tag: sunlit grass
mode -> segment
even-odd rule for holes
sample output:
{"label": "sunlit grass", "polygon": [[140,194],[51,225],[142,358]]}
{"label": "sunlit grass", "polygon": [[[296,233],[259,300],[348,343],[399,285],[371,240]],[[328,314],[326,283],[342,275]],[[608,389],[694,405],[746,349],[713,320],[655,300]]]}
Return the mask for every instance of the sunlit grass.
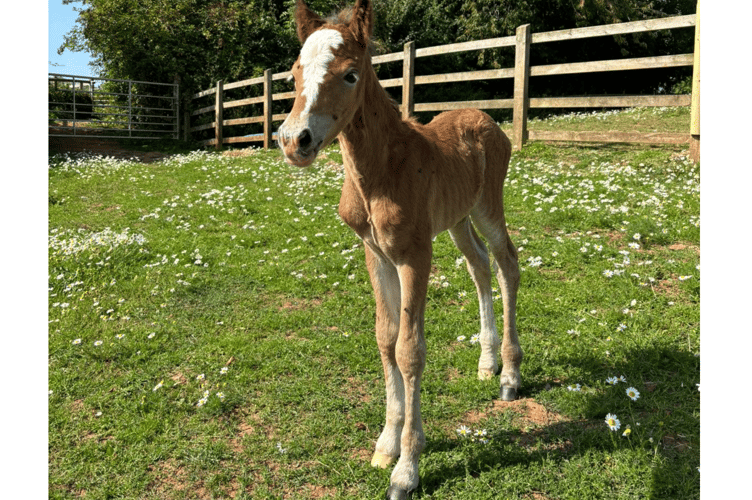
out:
{"label": "sunlit grass", "polygon": [[[340,152],[330,147],[311,169],[301,170],[284,164],[279,153],[256,150],[244,157],[202,152],[175,155],[156,164],[87,157],[51,159],[49,173],[49,478],[51,498],[290,498],[381,498],[390,472],[370,468],[370,456],[384,418],[383,374],[373,333],[374,305],[360,241],[336,214],[342,177]],[[524,352],[522,400],[510,407],[495,403],[499,381],[477,381],[479,312],[476,294],[461,255],[445,234],[436,238],[426,317],[428,360],[421,391],[428,447],[421,459],[421,484],[413,498],[699,498],[699,171],[679,149],[623,146],[557,146],[535,143],[513,155],[505,195],[508,225],[519,251],[522,274],[517,323]],[[610,413],[621,423],[611,432],[605,422]],[[501,323],[501,298],[495,306]]]}
{"label": "sunlit grass", "polygon": [[[633,108],[616,109],[608,111],[575,111],[558,115],[543,119],[533,118],[528,121],[528,129],[536,131],[552,131],[557,130],[603,132],[608,131],[620,131],[648,133],[652,132],[689,133],[690,127],[690,107],[639,107]],[[512,129],[512,123],[503,123],[502,128],[506,131]]]}

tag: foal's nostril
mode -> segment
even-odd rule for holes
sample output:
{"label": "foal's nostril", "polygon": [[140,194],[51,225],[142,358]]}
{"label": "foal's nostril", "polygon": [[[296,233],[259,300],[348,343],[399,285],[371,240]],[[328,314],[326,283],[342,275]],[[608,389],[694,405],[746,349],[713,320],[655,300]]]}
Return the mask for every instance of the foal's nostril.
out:
{"label": "foal's nostril", "polygon": [[309,147],[312,141],[312,137],[309,130],[305,129],[299,134],[298,139],[299,148],[304,149]]}

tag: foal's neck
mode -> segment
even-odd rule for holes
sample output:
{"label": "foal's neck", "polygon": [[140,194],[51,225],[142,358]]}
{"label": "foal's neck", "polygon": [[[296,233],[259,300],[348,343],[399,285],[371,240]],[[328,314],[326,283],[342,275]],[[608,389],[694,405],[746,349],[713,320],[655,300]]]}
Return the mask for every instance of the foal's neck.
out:
{"label": "foal's neck", "polygon": [[364,79],[364,96],[350,123],[343,130],[338,136],[346,168],[354,169],[353,174],[362,179],[376,181],[380,176],[386,174],[385,170],[393,143],[401,137],[405,138],[407,122],[402,119],[396,104],[380,84],[373,68],[369,63]]}

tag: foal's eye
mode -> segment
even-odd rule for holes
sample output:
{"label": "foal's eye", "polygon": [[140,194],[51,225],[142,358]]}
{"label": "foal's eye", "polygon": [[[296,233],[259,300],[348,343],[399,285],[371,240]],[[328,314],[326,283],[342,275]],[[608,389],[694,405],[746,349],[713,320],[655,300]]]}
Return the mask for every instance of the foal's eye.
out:
{"label": "foal's eye", "polygon": [[349,84],[355,84],[358,80],[358,75],[356,71],[352,71],[347,73],[344,77],[345,82]]}

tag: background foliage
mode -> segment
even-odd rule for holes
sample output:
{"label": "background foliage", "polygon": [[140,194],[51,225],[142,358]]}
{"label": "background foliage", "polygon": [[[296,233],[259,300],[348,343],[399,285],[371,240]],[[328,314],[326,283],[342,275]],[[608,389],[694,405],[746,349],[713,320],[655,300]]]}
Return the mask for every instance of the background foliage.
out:
{"label": "background foliage", "polygon": [[[289,69],[298,52],[293,19],[295,0],[63,0],[67,3],[82,3],[77,23],[59,50],[87,50],[94,54],[102,77],[171,82],[177,77],[187,92],[208,88],[219,79],[229,82],[260,76],[267,67],[277,72]],[[530,23],[534,32],[538,32],[695,13],[696,0],[378,0],[374,3],[376,12],[375,41],[384,52],[400,51],[405,42],[414,41],[420,47],[511,35],[519,25]],[[693,49],[693,29],[676,30],[610,37],[533,46],[531,57],[533,65],[675,53],[690,53]],[[689,75],[687,68],[663,70],[647,70],[627,76],[620,72],[535,79],[531,85],[531,96],[611,93],[666,92]],[[417,70],[423,74],[461,70],[509,67],[513,64],[513,49],[506,48],[421,60]],[[461,93],[463,99],[496,97],[511,93],[511,82],[494,82],[418,87],[416,98],[448,100]],[[310,8],[322,14],[333,12],[350,3],[342,0],[309,0]],[[392,64],[380,69],[383,75],[401,72],[401,64]]]}

